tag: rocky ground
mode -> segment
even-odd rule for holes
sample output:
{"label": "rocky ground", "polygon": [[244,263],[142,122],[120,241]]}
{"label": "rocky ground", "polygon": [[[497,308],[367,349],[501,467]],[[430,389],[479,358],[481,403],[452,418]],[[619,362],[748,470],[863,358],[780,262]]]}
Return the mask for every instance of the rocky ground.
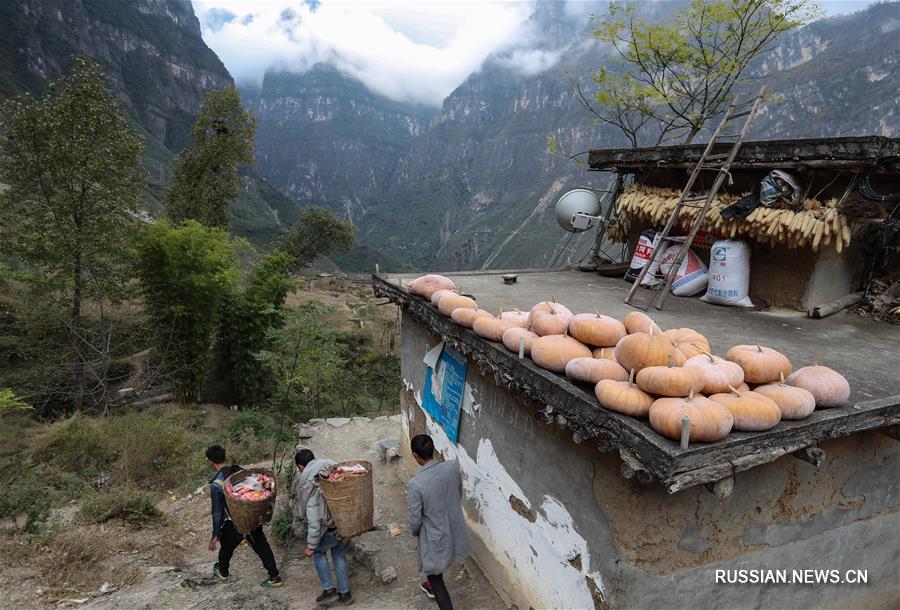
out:
{"label": "rocky ground", "polygon": [[[185,547],[184,555],[171,564],[143,565],[143,574],[135,574],[135,583],[90,599],[58,600],[57,605],[109,610],[151,608],[231,609],[318,608],[314,600],[321,589],[311,562],[303,553],[304,544],[299,542],[286,549],[275,547],[285,584],[281,589],[263,590],[258,586],[265,573],[255,554],[244,545],[236,551],[231,570],[232,580],[223,584],[214,580],[210,574],[215,555],[206,549],[209,523],[209,502],[205,490],[194,495],[164,502],[169,524],[167,530],[154,532],[157,536],[176,535],[182,539],[173,541]],[[405,483],[398,457],[381,463],[379,456],[379,441],[399,438],[399,426],[396,417],[330,419],[310,429],[311,437],[301,441],[319,456],[337,460],[366,459],[375,465],[375,522],[379,529],[353,540],[351,587],[356,601],[353,607],[386,609],[407,608],[426,610],[437,606],[418,589],[419,580],[414,539],[405,530],[406,510]],[[501,609],[506,607],[474,563],[468,560],[452,567],[445,577],[457,608]],[[287,501],[287,494],[281,494],[279,501]]]}

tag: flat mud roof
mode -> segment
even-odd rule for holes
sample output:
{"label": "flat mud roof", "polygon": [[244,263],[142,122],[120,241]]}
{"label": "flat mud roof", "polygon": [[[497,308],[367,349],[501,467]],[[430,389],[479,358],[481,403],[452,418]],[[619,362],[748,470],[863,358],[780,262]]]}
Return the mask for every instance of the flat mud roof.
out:
{"label": "flat mud roof", "polygon": [[[372,276],[375,294],[396,303],[446,343],[470,356],[484,372],[493,373],[498,384],[544,408],[537,416],[571,430],[576,441],[593,440],[603,451],[618,450],[623,459],[623,470],[644,480],[659,480],[671,493],[701,483],[726,482],[737,472],[776,460],[789,452],[812,462],[822,458],[821,452],[812,451],[820,440],[844,436],[860,431],[898,426],[900,417],[900,328],[843,313],[816,321],[796,312],[757,312],[707,304],[695,298],[669,297],[664,310],[648,312],[662,329],[690,327],[707,336],[715,353],[723,355],[734,344],[760,344],[782,351],[792,362],[795,369],[811,364],[818,354],[820,362],[842,373],[851,385],[851,399],[845,407],[816,410],[808,419],[783,422],[769,431],[753,433],[735,432],[715,443],[693,443],[686,449],[654,432],[646,421],[600,408],[589,385],[575,384],[564,377],[537,367],[527,358],[520,360],[500,343],[487,341],[443,316],[426,300],[410,294],[404,286],[418,274]],[[623,303],[628,282],[577,271],[518,271],[517,283],[505,284],[501,276],[508,271],[470,273],[447,273],[464,293],[473,295],[481,307],[496,314],[501,310],[528,310],[535,304],[552,296],[576,313],[597,311],[620,319],[635,309]],[[896,427],[885,430],[894,436]]]}

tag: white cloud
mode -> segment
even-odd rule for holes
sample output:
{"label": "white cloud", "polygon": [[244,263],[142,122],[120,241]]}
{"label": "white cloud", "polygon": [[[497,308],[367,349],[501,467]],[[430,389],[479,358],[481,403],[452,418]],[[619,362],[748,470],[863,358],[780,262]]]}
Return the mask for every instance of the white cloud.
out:
{"label": "white cloud", "polygon": [[[359,79],[372,90],[392,98],[438,106],[446,96],[468,76],[479,69],[489,54],[527,46],[531,34],[527,20],[533,9],[532,2],[507,2],[357,1],[323,0],[319,3],[283,0],[194,0],[194,6],[202,25],[204,41],[217,53],[236,80],[249,79],[259,80],[269,67],[301,72],[320,62],[329,63]],[[553,64],[554,58],[546,52],[519,52],[509,56],[510,65],[531,73]]]}

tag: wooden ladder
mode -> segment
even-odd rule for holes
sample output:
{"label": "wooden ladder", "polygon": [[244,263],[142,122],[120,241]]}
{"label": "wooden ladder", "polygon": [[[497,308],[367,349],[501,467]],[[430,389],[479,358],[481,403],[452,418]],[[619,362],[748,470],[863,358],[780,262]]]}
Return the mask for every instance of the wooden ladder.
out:
{"label": "wooden ladder", "polygon": [[[659,236],[650,258],[643,267],[638,277],[628,292],[624,302],[646,311],[655,303],[656,309],[660,311],[679,269],[689,250],[717,194],[726,179],[731,177],[729,171],[753,120],[767,92],[767,86],[763,85],[754,100],[744,105],[739,105],[740,95],[736,96],[727,109],[721,121],[711,137],[703,153],[694,168],[664,228]],[[664,242],[681,244],[678,254],[666,277],[664,287],[660,290],[653,292],[645,308],[632,304],[632,299],[662,248]],[[673,239],[671,235],[681,211],[685,207],[700,207],[700,212],[694,220],[686,239]],[[698,177],[702,171],[716,171],[717,175],[712,188],[703,196],[692,196],[691,192]],[[710,154],[718,139],[736,137],[728,154]],[[736,134],[723,134],[730,121],[745,116],[747,117],[740,132]],[[699,202],[704,202],[701,208]]]}

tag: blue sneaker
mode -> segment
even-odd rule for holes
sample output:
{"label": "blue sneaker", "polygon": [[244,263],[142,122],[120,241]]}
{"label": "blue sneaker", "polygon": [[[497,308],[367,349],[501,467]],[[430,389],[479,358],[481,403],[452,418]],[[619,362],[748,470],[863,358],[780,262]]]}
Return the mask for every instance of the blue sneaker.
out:
{"label": "blue sneaker", "polygon": [[261,582],[260,586],[264,588],[276,588],[281,587],[283,583],[281,577],[277,575],[277,577],[267,579]]}
{"label": "blue sneaker", "polygon": [[229,582],[229,575],[222,573],[220,568],[219,563],[215,563],[213,569],[213,574],[215,578],[222,582]]}

